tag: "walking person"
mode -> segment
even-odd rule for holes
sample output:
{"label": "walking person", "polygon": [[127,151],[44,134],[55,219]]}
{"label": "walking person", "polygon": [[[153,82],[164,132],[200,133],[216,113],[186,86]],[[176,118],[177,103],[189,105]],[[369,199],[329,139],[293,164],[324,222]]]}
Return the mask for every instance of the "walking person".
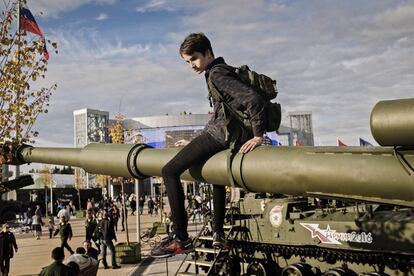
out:
{"label": "walking person", "polygon": [[107,262],[106,257],[107,253],[107,249],[108,247],[111,252],[112,258],[112,269],[117,269],[121,267],[116,264],[116,262],[115,247],[112,241],[113,239],[116,243],[117,239],[116,236],[112,222],[108,219],[108,216],[106,211],[105,210],[102,214],[102,220],[99,222],[97,227],[98,231],[98,235],[100,240],[102,256],[102,263],[105,269],[109,268]]}
{"label": "walking person", "polygon": [[2,232],[0,232],[0,266],[1,272],[3,276],[8,276],[10,269],[10,260],[14,255],[14,250],[17,254],[18,248],[15,237],[13,233],[9,231],[9,226],[8,224],[4,224],[2,230]]}
{"label": "walking person", "polygon": [[66,218],[67,217],[63,216],[60,218],[60,222],[57,229],[55,231],[54,235],[55,237],[58,233],[60,235],[61,241],[61,247],[62,249],[65,248],[71,253],[69,254],[73,254],[74,252],[71,248],[68,243],[68,241],[70,241],[73,235],[72,229],[70,223],[66,221]]}
{"label": "walking person", "polygon": [[48,225],[47,225],[49,233],[49,238],[51,239],[53,235],[53,233],[55,230],[55,226],[54,221],[53,219],[49,219],[48,221]]}
{"label": "walking person", "polygon": [[[180,55],[197,74],[204,73],[209,92],[210,103],[214,110],[214,114],[201,134],[191,141],[185,140],[176,141],[175,146],[183,146],[183,149],[174,156],[162,169],[162,176],[164,180],[171,209],[175,234],[165,240],[151,251],[152,257],[167,257],[191,252],[193,248],[192,240],[188,234],[187,228],[188,222],[184,204],[185,198],[180,179],[180,175],[186,170],[193,166],[202,162],[217,153],[232,146],[239,149],[240,153],[247,153],[262,143],[265,130],[265,100],[249,86],[241,81],[238,75],[227,65],[222,57],[215,58],[209,39],[202,33],[193,33],[186,37],[180,48]],[[223,230],[225,211],[225,198],[226,194],[224,186],[214,185],[213,192],[214,214],[214,225],[213,246],[224,249],[228,247]],[[238,111],[242,106],[249,115],[252,131],[248,132],[240,122],[231,116],[228,106]],[[221,101],[214,96],[218,90],[222,95]]]}

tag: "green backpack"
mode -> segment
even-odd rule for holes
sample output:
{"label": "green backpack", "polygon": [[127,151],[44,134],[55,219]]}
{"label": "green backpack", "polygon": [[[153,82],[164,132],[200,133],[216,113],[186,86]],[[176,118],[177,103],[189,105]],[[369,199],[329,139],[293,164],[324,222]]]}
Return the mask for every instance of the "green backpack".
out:
{"label": "green backpack", "polygon": [[[256,72],[249,69],[248,65],[244,65],[239,67],[234,67],[224,64],[217,65],[218,66],[224,67],[236,73],[242,82],[248,85],[265,100],[265,108],[266,132],[278,131],[281,121],[281,107],[279,103],[274,103],[269,100],[276,98],[278,92],[276,85],[276,81],[265,75]],[[251,130],[252,128],[249,115],[246,110],[243,111],[234,109],[227,103],[222,95],[209,78],[208,80],[209,96],[213,98],[223,105],[225,109],[229,111],[231,116],[243,124],[246,129]]]}

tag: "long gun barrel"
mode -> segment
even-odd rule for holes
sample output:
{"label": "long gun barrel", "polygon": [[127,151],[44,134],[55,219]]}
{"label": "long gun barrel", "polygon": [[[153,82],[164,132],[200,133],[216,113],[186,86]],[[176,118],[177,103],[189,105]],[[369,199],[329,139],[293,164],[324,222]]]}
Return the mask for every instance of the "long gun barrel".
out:
{"label": "long gun barrel", "polygon": [[[364,201],[414,207],[414,134],[414,99],[379,102],[371,114],[371,128],[376,139],[381,144],[383,139],[387,145],[392,145],[392,147],[277,147],[261,146],[246,154],[236,154],[230,166],[235,186],[254,192],[262,192]],[[37,148],[25,145],[11,149],[4,146],[3,153],[8,151],[12,154],[3,158],[12,164],[25,163],[43,163],[75,166],[80,167],[91,173],[128,177],[161,176],[161,169],[180,149],[154,149],[144,145],[90,144],[81,149],[65,148]],[[186,180],[195,180],[220,185],[230,185],[228,169],[228,149],[216,154],[204,162],[193,167],[183,173],[181,177]],[[393,130],[391,134],[387,132],[398,117],[410,115],[410,119],[405,121],[410,124]],[[387,123],[378,124],[378,117],[387,118]],[[389,113],[391,119],[383,113]]]}

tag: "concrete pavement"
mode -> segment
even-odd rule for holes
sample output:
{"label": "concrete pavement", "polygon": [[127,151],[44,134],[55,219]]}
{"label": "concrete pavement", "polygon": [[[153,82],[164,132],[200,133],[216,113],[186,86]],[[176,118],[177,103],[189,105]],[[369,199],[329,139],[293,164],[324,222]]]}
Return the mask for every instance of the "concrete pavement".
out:
{"label": "concrete pavement", "polygon": [[[10,275],[22,276],[31,275],[36,275],[40,272],[42,268],[50,264],[52,260],[50,256],[52,249],[60,245],[60,238],[57,236],[49,240],[47,228],[43,227],[43,234],[40,240],[36,240],[31,233],[15,233],[19,250],[11,261]],[[142,244],[142,261],[137,264],[121,264],[121,269],[114,270],[110,269],[104,270],[100,262],[98,273],[99,276],[110,275],[167,275],[165,259],[155,259],[149,256],[150,248],[148,244]],[[72,226],[74,236],[69,243],[73,250],[82,245],[85,238],[84,223],[84,219],[78,219],[72,218],[70,222]],[[153,222],[160,221],[160,216],[149,216],[144,209],[144,215],[141,216],[141,232],[152,226]],[[135,216],[128,216],[128,221],[129,237],[131,242],[136,242],[136,221]],[[176,256],[168,260],[169,275],[173,275],[181,262],[184,256]],[[118,242],[126,242],[126,232],[117,231]],[[190,227],[194,230],[195,226],[200,230],[201,224]],[[110,256],[107,256],[108,265],[111,265]],[[69,252],[65,250],[65,256],[69,256]],[[119,221],[117,229],[121,229]]]}

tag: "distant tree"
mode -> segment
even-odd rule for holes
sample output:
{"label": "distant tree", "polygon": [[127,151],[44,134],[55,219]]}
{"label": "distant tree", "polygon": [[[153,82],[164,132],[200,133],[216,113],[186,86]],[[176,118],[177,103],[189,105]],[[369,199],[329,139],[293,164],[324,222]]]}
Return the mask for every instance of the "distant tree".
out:
{"label": "distant tree", "polygon": [[[0,3],[0,115],[0,140],[11,140],[19,143],[24,142],[34,142],[33,138],[39,135],[38,131],[33,130],[33,125],[40,114],[48,112],[49,101],[53,91],[58,87],[54,84],[49,87],[43,87],[33,84],[41,78],[44,79],[47,71],[47,60],[43,57],[44,49],[44,43],[43,39],[37,37],[33,39],[33,35],[29,35],[24,31],[17,30],[14,23],[17,19],[18,7],[17,1],[5,0]],[[56,50],[57,44],[53,42],[47,41]],[[24,4],[24,0],[19,1]]]}
{"label": "distant tree", "polygon": [[39,171],[41,180],[44,185],[44,187],[49,187],[51,186],[53,182],[53,178],[52,171],[49,166],[43,166]]}

